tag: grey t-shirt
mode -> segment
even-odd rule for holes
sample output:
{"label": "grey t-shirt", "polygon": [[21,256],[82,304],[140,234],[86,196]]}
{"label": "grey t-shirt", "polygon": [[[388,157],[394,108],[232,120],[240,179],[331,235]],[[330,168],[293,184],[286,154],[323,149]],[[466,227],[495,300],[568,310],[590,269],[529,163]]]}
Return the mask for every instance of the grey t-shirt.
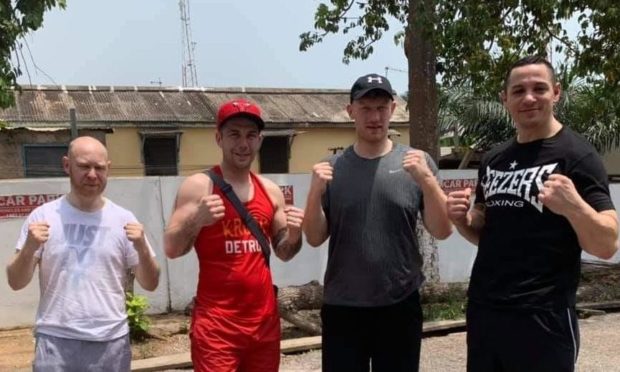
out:
{"label": "grey t-shirt", "polygon": [[[402,167],[403,157],[410,147],[395,143],[392,150],[383,157],[372,159],[360,158],[350,145],[342,154],[335,155],[328,159],[334,168],[333,179],[328,186],[322,202],[327,219],[330,236],[327,268],[324,281],[324,300],[326,304],[365,307],[384,306],[399,302],[419,288],[424,279],[421,269],[422,263],[415,231],[418,214],[423,207],[421,190],[415,181]],[[437,174],[437,166],[426,153],[427,162],[432,171]]]}

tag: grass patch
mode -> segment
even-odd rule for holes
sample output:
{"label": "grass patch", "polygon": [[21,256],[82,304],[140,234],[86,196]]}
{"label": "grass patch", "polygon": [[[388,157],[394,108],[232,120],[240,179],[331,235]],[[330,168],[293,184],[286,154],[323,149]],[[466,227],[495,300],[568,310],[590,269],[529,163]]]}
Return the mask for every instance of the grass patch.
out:
{"label": "grass patch", "polygon": [[437,284],[427,284],[421,290],[421,302],[423,313],[423,317],[424,321],[455,320],[465,318],[465,313],[467,298],[466,294],[467,290],[467,283],[439,283]]}
{"label": "grass patch", "polygon": [[437,303],[430,303],[422,304],[423,316],[424,321],[454,320],[459,319],[463,319],[465,316],[465,300],[461,301],[456,301]]}

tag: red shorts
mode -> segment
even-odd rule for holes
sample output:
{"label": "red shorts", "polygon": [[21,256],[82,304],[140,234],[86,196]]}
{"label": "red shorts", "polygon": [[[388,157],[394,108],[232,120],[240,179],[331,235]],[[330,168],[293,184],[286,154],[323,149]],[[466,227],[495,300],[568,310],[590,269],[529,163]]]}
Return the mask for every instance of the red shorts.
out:
{"label": "red shorts", "polygon": [[232,320],[219,315],[203,313],[199,316],[193,316],[190,333],[192,362],[195,371],[222,372],[278,372],[280,359],[280,319],[277,313],[259,322],[253,321]]}

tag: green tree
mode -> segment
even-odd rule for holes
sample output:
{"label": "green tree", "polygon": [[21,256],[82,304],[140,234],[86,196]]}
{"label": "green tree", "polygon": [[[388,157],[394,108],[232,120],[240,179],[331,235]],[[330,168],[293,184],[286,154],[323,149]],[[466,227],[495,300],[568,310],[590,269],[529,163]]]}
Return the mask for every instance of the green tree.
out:
{"label": "green tree", "polygon": [[[473,150],[485,151],[495,144],[502,142],[514,136],[512,121],[496,95],[492,96],[473,93],[471,89],[459,87],[450,87],[440,90],[439,113],[439,128],[444,137],[452,138],[452,144],[464,150]],[[555,114],[559,121],[583,135],[599,152],[603,153],[620,146],[620,94],[604,81],[589,81],[579,78],[571,71],[559,74],[558,79],[562,87],[562,96],[555,108]]]}
{"label": "green tree", "polygon": [[[394,19],[404,25],[403,30],[397,34],[396,41],[403,44],[405,54],[408,58],[409,74],[410,142],[412,146],[426,150],[433,156],[437,156],[438,133],[436,76],[440,76],[444,86],[467,86],[476,94],[496,94],[500,89],[503,74],[511,63],[525,54],[548,55],[550,45],[555,52],[565,56],[559,70],[573,70],[576,76],[603,81],[606,93],[617,89],[620,79],[620,54],[616,50],[620,42],[620,4],[614,0],[370,0],[363,1],[345,0],[330,0],[329,3],[321,3],[316,10],[314,30],[300,35],[300,50],[304,51],[323,40],[327,35],[341,33],[350,35],[359,31],[345,47],[343,60],[346,64],[351,58],[366,59],[373,51],[373,45],[390,27],[390,20]],[[580,28],[579,34],[571,39],[563,25],[570,19],[576,19]]]}
{"label": "green tree", "polygon": [[12,87],[18,87],[17,79],[22,73],[21,66],[24,62],[20,52],[20,40],[28,33],[42,27],[44,13],[49,10],[57,6],[64,9],[66,5],[66,0],[0,0],[0,108],[5,108],[14,104],[14,97],[12,91]]}

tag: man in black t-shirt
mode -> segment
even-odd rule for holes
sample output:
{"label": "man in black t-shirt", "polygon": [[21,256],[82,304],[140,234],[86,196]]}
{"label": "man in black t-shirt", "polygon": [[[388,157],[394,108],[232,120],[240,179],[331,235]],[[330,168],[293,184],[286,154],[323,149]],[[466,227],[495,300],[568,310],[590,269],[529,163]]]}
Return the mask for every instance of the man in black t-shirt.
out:
{"label": "man in black t-shirt", "polygon": [[618,228],[617,215],[610,197],[606,172],[597,151],[582,137],[563,125],[554,117],[553,107],[560,97],[560,89],[549,61],[532,56],[521,59],[512,66],[506,76],[501,98],[516,126],[516,137],[494,148],[485,155],[480,166],[474,206],[470,209],[471,189],[449,193],[447,204],[449,217],[462,235],[479,248],[471,275],[467,315],[468,371],[482,372],[489,371],[574,371],[579,345],[579,335],[575,309],[575,297],[580,274],[581,249],[604,260],[612,257],[617,249]]}

